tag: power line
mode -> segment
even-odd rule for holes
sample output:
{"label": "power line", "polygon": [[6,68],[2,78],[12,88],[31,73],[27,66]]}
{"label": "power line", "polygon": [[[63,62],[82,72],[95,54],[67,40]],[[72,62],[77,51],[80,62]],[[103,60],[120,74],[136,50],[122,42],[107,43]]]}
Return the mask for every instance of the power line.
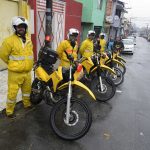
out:
{"label": "power line", "polygon": [[150,21],[150,17],[130,17],[130,19],[134,21],[134,20],[136,21],[140,20],[138,21]]}

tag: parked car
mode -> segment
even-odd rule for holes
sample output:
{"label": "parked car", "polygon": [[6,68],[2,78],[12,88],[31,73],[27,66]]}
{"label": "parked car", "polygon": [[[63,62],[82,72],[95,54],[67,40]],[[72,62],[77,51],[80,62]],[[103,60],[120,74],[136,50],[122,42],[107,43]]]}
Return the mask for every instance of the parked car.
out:
{"label": "parked car", "polygon": [[147,40],[150,41],[150,34],[148,34]]}
{"label": "parked car", "polygon": [[137,33],[132,33],[132,36],[136,38],[137,37]]}
{"label": "parked car", "polygon": [[134,44],[133,39],[122,39],[122,41],[124,44],[124,50],[122,51],[123,55],[125,52],[125,54],[129,54],[133,55],[135,47]]}
{"label": "parked car", "polygon": [[136,36],[129,36],[126,38],[131,39],[132,39],[135,46],[136,44]]}

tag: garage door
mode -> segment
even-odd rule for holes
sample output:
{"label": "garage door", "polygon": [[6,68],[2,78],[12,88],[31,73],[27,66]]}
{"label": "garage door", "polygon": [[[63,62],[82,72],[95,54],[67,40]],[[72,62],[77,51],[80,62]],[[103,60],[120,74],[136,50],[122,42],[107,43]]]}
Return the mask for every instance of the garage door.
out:
{"label": "garage door", "polygon": [[[53,8],[52,13],[53,11],[52,24],[52,47],[55,51],[60,42],[64,39],[64,35],[65,19],[65,15],[66,3],[62,1],[58,0],[59,1],[53,0]],[[45,15],[46,7],[46,0],[37,0],[37,50],[41,50],[39,49],[44,45],[45,33],[45,23],[46,13]]]}
{"label": "garage door", "polygon": [[[12,34],[11,21],[12,17],[17,16],[19,12],[18,2],[16,0],[14,1],[15,0],[9,1],[11,0],[7,1],[9,0],[0,0],[0,46],[2,42],[5,37],[7,37]],[[2,62],[0,59],[0,70],[6,67]]]}

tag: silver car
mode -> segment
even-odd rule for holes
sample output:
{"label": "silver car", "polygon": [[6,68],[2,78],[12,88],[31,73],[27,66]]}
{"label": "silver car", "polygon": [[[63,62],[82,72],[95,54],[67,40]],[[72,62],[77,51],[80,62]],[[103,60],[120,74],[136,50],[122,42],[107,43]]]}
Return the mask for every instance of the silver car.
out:
{"label": "silver car", "polygon": [[127,39],[132,39],[134,44],[135,46],[136,44],[136,38],[133,36],[128,36]]}
{"label": "silver car", "polygon": [[124,50],[121,52],[124,53],[133,55],[135,47],[134,43],[132,39],[122,39],[122,41],[124,44]]}

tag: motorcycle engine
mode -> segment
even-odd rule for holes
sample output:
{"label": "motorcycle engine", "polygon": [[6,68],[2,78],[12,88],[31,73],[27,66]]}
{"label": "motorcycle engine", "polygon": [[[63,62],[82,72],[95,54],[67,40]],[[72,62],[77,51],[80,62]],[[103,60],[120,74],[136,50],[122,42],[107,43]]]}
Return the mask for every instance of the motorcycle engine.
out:
{"label": "motorcycle engine", "polygon": [[45,103],[49,105],[53,105],[53,102],[51,98],[51,94],[49,90],[47,89],[45,89],[43,95],[43,99],[45,102]]}
{"label": "motorcycle engine", "polygon": [[37,105],[38,104],[42,101],[43,97],[43,96],[42,81],[41,81],[36,78],[35,78],[32,84],[31,89],[30,100],[33,105]]}

